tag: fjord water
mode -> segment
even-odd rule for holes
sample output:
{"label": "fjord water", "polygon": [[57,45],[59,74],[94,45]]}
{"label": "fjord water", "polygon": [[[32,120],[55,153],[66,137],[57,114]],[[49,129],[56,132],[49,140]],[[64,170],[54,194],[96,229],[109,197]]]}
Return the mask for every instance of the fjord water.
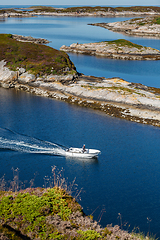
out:
{"label": "fjord water", "polygon": [[[148,39],[136,37],[126,36],[119,33],[115,33],[103,28],[92,26],[87,24],[91,23],[104,22],[110,22],[123,21],[130,18],[116,17],[118,18],[80,17],[43,17],[39,17],[29,18],[9,18],[4,20],[0,20],[0,33],[9,33],[35,37],[46,38],[51,41],[49,45],[54,48],[59,49],[63,45],[69,45],[73,43],[82,43],[95,42],[119,39],[124,38],[137,44],[140,44],[148,47],[152,47],[156,48],[160,50],[160,40],[150,38]],[[127,81],[141,83],[150,86],[156,87],[160,87],[160,65],[159,61],[126,61],[109,59],[73,54],[69,54],[71,59],[74,63],[78,71],[83,73],[87,75],[99,76],[104,77],[119,77],[124,79]]]}
{"label": "fjord water", "polygon": [[[0,94],[1,98],[0,105],[0,126],[30,136],[47,141],[63,145],[81,147],[84,142],[87,147],[100,149],[102,153],[98,160],[85,160],[67,159],[63,157],[54,156],[49,153],[29,153],[0,148],[0,177],[5,173],[6,180],[12,179],[12,167],[20,169],[20,178],[21,182],[30,181],[36,173],[35,186],[44,186],[44,176],[51,176],[51,166],[57,166],[58,169],[64,169],[64,177],[68,178],[68,182],[72,182],[76,176],[77,189],[83,188],[81,195],[81,203],[86,213],[91,215],[94,211],[94,217],[99,220],[100,212],[105,209],[100,223],[104,226],[109,223],[118,224],[118,213],[121,213],[123,223],[128,222],[132,230],[136,225],[143,231],[148,231],[149,227],[152,232],[160,237],[159,226],[160,173],[160,154],[159,150],[160,140],[160,132],[159,128],[152,127],[120,120],[115,118],[108,117],[98,112],[74,106],[61,102],[50,99],[39,97],[23,92],[17,92],[0,88]],[[147,218],[152,219],[151,223],[147,223]],[[26,187],[30,185],[26,183]]]}
{"label": "fjord water", "polygon": [[[126,221],[130,231],[135,227],[139,227],[141,231],[146,233],[149,231],[160,238],[160,221],[159,217],[160,205],[160,153],[159,149],[160,143],[160,129],[155,127],[130,122],[106,116],[101,113],[50,99],[36,96],[23,92],[17,92],[14,90],[8,90],[0,88],[0,127],[2,130],[6,128],[18,133],[53,143],[58,143],[62,145],[80,147],[85,143],[86,147],[99,149],[102,153],[97,160],[84,160],[68,159],[40,152],[36,153],[29,153],[15,149],[0,148],[0,178],[4,173],[7,180],[11,180],[13,176],[11,168],[20,168],[20,180],[24,181],[28,180],[25,186],[29,186],[29,182],[36,173],[35,182],[35,186],[44,186],[44,176],[51,176],[51,166],[57,166],[58,169],[64,168],[64,177],[68,178],[68,182],[72,182],[76,176],[76,181],[79,190],[83,188],[81,195],[81,203],[86,214],[93,214],[95,219],[100,220],[102,225],[104,226],[110,223],[117,224],[121,224],[119,212],[121,214],[123,226]],[[48,45],[59,49],[62,44],[69,45],[74,42],[80,43],[107,40],[113,40],[119,38],[124,38],[143,45],[154,47],[160,49],[160,40],[130,37],[117,33],[113,33],[105,29],[89,26],[88,27],[87,23],[124,20],[127,18],[94,18],[54,17],[38,17],[34,18],[14,19],[10,18],[0,22],[0,29],[1,33],[11,33],[46,38],[52,42]],[[159,62],[147,61],[138,62],[130,61],[122,61],[112,60],[87,56],[70,54],[71,59],[75,64],[78,71],[90,75],[110,77],[122,77],[126,80],[135,82],[139,82],[147,85],[160,87],[160,82],[159,77],[160,73]],[[8,131],[8,141],[10,136]]]}

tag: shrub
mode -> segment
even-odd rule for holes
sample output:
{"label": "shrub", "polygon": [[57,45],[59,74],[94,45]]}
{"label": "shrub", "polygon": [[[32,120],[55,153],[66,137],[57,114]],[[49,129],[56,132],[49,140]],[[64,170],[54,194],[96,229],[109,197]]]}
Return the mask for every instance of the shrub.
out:
{"label": "shrub", "polygon": [[89,230],[85,231],[79,230],[76,232],[81,235],[80,239],[83,240],[93,240],[102,239],[102,237],[99,233],[94,230]]}

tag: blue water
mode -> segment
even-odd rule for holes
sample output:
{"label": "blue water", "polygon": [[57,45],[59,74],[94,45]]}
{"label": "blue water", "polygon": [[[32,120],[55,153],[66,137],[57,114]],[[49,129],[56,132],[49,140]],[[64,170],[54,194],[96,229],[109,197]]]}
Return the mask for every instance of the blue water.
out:
{"label": "blue water", "polygon": [[[36,172],[35,186],[44,186],[44,176],[51,176],[51,166],[56,165],[58,169],[65,168],[64,175],[71,183],[76,176],[76,181],[79,189],[83,188],[81,195],[82,200],[81,203],[86,213],[90,214],[96,210],[94,214],[95,219],[98,219],[101,210],[105,208],[105,212],[102,217],[101,224],[104,226],[108,223],[118,224],[118,213],[122,214],[123,223],[127,221],[131,226],[130,230],[136,226],[140,227],[141,231],[148,231],[147,217],[152,219],[151,226],[151,231],[160,235],[159,228],[159,215],[160,161],[160,154],[159,150],[160,138],[160,129],[155,127],[142,125],[121,120],[109,117],[94,111],[69,105],[65,103],[24,93],[11,90],[0,89],[0,94],[1,98],[0,105],[0,126],[10,129],[23,134],[54,143],[55,142],[63,145],[80,147],[85,143],[87,147],[100,149],[102,152],[98,160],[87,161],[72,159],[67,159],[44,153],[26,153],[21,150],[17,151],[1,149],[0,154],[0,163],[1,161],[0,176],[6,173],[6,179],[12,179],[12,167],[20,169],[20,179],[23,181],[33,179]],[[8,139],[10,139],[10,133],[8,133]]]}
{"label": "blue water", "polygon": [[[115,33],[103,28],[87,25],[88,23],[105,22],[121,21],[129,19],[121,17],[114,18],[84,17],[37,17],[33,18],[9,18],[3,21],[0,21],[0,33],[10,33],[24,35],[29,36],[46,38],[51,41],[49,45],[54,48],[59,49],[63,45],[69,45],[76,42],[81,43],[96,42],[100,41],[113,40],[117,39],[124,38],[133,42],[139,44],[156,48],[160,50],[160,40],[150,38],[148,39],[136,37],[126,36],[119,33]],[[120,77],[128,81],[132,82],[141,83],[145,85],[156,87],[160,87],[160,61],[130,61],[114,60],[103,58],[99,58],[91,56],[85,56],[74,54],[70,54],[70,58],[75,64],[77,71],[81,72],[87,75],[101,76],[106,77]]]}
{"label": "blue water", "polygon": [[[51,176],[51,166],[55,166],[59,169],[64,168],[64,177],[68,178],[68,182],[72,182],[76,176],[77,189],[83,188],[81,195],[81,203],[86,214],[93,214],[95,219],[99,220],[101,211],[105,211],[102,216],[101,223],[104,226],[110,223],[119,224],[118,214],[120,213],[122,217],[122,223],[128,222],[127,227],[131,230],[135,227],[139,227],[141,231],[146,233],[149,231],[160,238],[160,221],[159,217],[160,205],[160,153],[159,149],[160,143],[160,129],[155,127],[133,123],[127,121],[109,117],[99,112],[84,108],[74,106],[61,102],[46,98],[40,97],[23,92],[17,92],[13,90],[0,89],[0,178],[4,173],[7,180],[12,180],[12,167],[20,169],[20,177],[21,181],[29,180],[25,185],[28,186],[30,179],[34,178],[36,173],[35,186],[44,186],[44,176]],[[111,40],[119,38],[125,38],[144,45],[160,48],[160,40],[129,37],[100,28],[96,27],[88,26],[87,23],[107,21],[115,21],[124,20],[128,18],[99,18],[47,17],[40,17],[36,18],[15,19],[11,18],[4,21],[0,21],[0,33],[12,33],[24,35],[30,35],[34,37],[43,37],[52,41],[49,45],[58,49],[64,44],[68,45],[74,42],[80,42],[78,43],[106,40]],[[159,77],[160,73],[159,62],[146,61],[142,62],[128,61],[119,61],[80,55],[69,54],[76,66],[78,71],[90,75],[110,77],[117,76],[130,81],[140,82],[152,86],[160,86]],[[87,161],[72,159],[67,159],[61,156],[55,156],[48,151],[51,147],[52,143],[57,143],[61,145],[80,147],[85,143],[86,147],[99,149],[102,153],[97,160]],[[28,144],[33,144],[31,149],[28,151]],[[6,128],[12,130],[13,132],[6,130]],[[148,222],[147,218],[152,221]],[[34,140],[40,139],[44,141]]]}

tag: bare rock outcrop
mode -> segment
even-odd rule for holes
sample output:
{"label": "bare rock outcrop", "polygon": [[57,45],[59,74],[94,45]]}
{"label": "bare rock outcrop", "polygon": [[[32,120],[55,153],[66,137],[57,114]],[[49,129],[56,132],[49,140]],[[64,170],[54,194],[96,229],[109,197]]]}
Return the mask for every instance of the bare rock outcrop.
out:
{"label": "bare rock outcrop", "polygon": [[92,43],[88,43],[82,44],[74,43],[69,46],[64,45],[59,49],[68,52],[70,52],[82,54],[94,55],[101,56],[109,58],[127,60],[160,60],[160,51],[156,49],[154,49],[150,47],[144,47],[140,45],[134,44],[129,41],[122,39],[118,39],[120,40],[102,42]]}
{"label": "bare rock outcrop", "polygon": [[17,80],[18,76],[18,72],[12,71],[10,70],[6,67],[5,66],[6,62],[3,60],[1,61],[0,62],[0,85],[5,88],[9,88],[9,82],[16,80]]}
{"label": "bare rock outcrop", "polygon": [[68,102],[69,103],[91,108],[101,111],[108,115],[120,118],[145,124],[149,124],[160,127],[160,89],[151,87],[148,87],[141,84],[131,83],[118,78],[107,79],[82,75],[52,75],[37,77],[27,72],[24,73],[25,69],[19,69],[15,72],[8,69],[5,65],[5,61],[0,61],[0,86],[4,88],[13,88],[17,91],[21,90],[38,95]]}
{"label": "bare rock outcrop", "polygon": [[46,44],[50,42],[46,39],[40,38],[34,38],[30,36],[24,36],[20,35],[12,34],[12,36],[15,40],[23,42],[30,42],[38,44]]}
{"label": "bare rock outcrop", "polygon": [[147,17],[143,18],[137,18],[125,21],[120,22],[104,23],[89,24],[95,26],[99,26],[116,32],[120,32],[126,35],[131,35],[145,37],[160,38],[160,24],[156,24],[155,18],[151,17]]}

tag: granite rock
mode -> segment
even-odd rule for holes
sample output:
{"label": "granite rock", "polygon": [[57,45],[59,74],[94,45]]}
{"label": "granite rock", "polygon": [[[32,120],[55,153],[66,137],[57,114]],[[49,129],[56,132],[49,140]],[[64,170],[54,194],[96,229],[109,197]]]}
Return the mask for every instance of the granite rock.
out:
{"label": "granite rock", "polygon": [[26,72],[22,74],[21,74],[18,79],[18,81],[26,83],[33,82],[34,82],[36,78],[34,77],[36,76],[27,72]]}
{"label": "granite rock", "polygon": [[[150,47],[145,47],[138,45],[136,46],[138,47],[130,46],[131,44],[128,40],[124,46],[119,44],[107,42],[86,43],[82,44],[74,43],[69,46],[64,45],[59,49],[68,52],[78,53],[81,54],[94,55],[101,56],[109,58],[127,60],[160,60],[160,51],[156,49],[154,49]],[[128,45],[126,44],[129,43]]]}

